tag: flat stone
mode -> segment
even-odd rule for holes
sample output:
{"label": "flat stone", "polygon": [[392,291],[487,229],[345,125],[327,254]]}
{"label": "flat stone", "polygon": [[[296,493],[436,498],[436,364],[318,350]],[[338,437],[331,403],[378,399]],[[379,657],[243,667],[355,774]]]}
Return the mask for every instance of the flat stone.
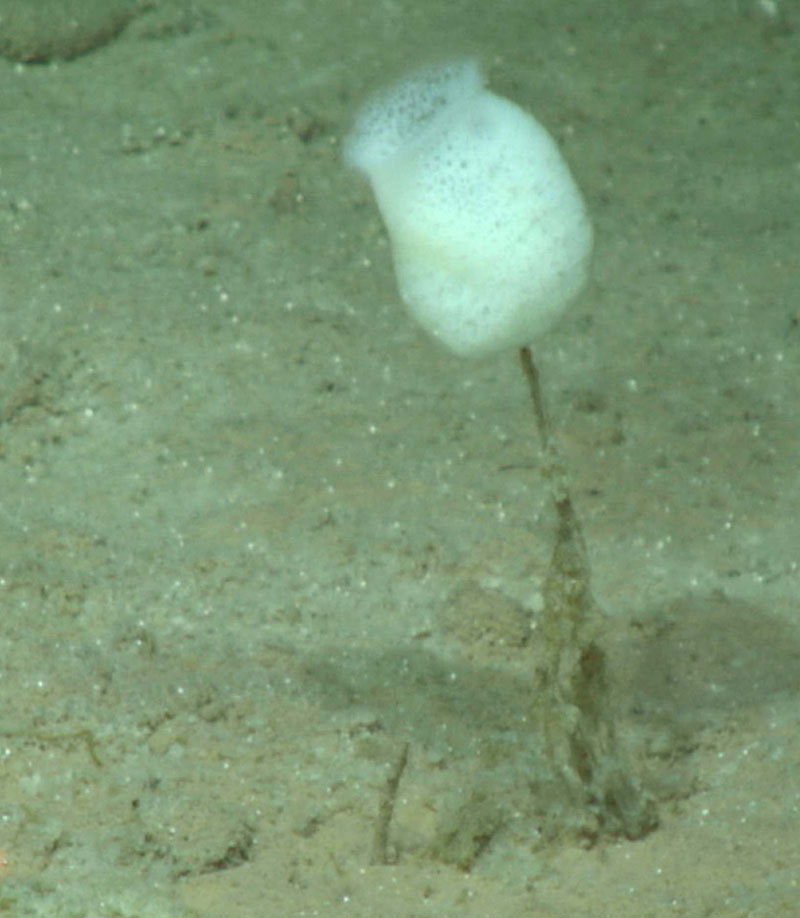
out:
{"label": "flat stone", "polygon": [[58,58],[68,60],[88,52],[107,43],[116,37],[140,9],[134,0],[32,0],[0,0],[0,56],[27,63],[39,63]]}

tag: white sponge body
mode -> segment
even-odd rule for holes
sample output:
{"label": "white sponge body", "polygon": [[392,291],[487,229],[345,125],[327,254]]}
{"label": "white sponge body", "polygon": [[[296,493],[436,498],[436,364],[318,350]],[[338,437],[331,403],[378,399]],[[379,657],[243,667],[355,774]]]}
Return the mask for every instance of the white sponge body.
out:
{"label": "white sponge body", "polygon": [[345,159],[368,175],[389,234],[401,297],[422,326],[458,355],[471,356],[527,344],[550,324],[585,283],[592,240],[591,227],[578,190],[553,140],[532,116],[484,88],[477,62],[466,60],[423,69],[373,97],[362,110],[345,145]]}

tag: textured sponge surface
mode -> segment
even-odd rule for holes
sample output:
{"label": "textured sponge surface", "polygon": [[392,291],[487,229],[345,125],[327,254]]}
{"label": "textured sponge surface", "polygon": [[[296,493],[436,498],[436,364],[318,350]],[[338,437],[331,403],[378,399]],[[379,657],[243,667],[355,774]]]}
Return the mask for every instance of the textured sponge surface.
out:
{"label": "textured sponge surface", "polygon": [[346,162],[368,173],[398,152],[400,148],[411,144],[444,109],[480,91],[482,87],[482,79],[477,62],[469,60],[457,60],[440,65],[423,68],[371,97],[360,111],[350,134],[345,142],[344,154]]}

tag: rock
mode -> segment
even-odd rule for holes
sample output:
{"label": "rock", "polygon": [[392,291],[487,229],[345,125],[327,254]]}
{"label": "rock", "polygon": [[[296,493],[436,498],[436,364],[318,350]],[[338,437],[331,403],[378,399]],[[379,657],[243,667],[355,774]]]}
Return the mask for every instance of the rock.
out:
{"label": "rock", "polygon": [[17,0],[0,0],[0,55],[19,62],[34,63],[46,62],[55,58],[69,60],[103,45],[115,38],[139,11],[139,5],[133,0],[39,0],[24,2]]}

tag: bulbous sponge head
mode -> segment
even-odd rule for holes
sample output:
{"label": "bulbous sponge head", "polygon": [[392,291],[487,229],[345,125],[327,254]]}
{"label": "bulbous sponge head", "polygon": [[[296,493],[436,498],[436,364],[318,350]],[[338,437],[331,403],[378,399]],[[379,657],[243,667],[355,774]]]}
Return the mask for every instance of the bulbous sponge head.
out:
{"label": "bulbous sponge head", "polygon": [[424,328],[451,350],[462,356],[479,356],[505,348],[522,346],[548,327],[585,284],[593,236],[581,195],[554,141],[532,115],[485,89],[479,67],[475,60],[454,60],[419,70],[367,100],[344,144],[344,160],[364,173],[370,181],[390,237],[398,285],[405,304]]}

